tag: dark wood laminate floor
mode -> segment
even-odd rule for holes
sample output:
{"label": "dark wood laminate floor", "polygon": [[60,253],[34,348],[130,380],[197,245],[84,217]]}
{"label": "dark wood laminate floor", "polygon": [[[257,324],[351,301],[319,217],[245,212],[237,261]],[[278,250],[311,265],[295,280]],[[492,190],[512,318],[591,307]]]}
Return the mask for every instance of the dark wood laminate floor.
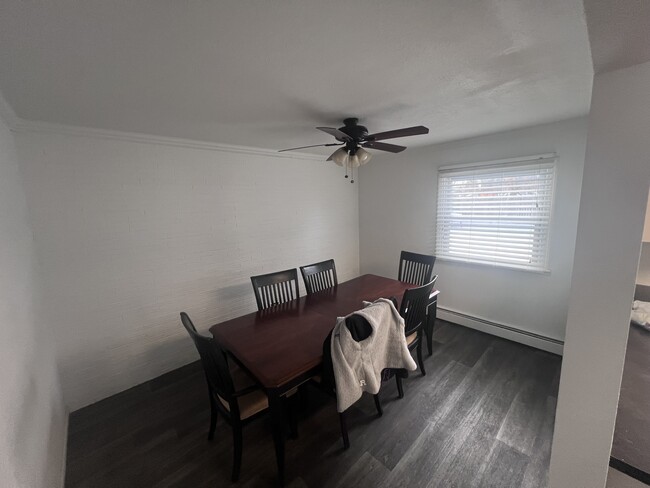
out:
{"label": "dark wood laminate floor", "polygon": [[[343,452],[334,400],[310,390],[309,405],[299,424],[299,438],[286,443],[287,486],[293,488],[316,487],[521,487],[546,487],[561,357],[438,320],[435,330],[434,355],[426,359],[427,376],[412,374],[405,382],[405,398],[399,401],[393,381],[384,385],[381,394],[385,415],[378,419],[371,396],[366,396],[352,408],[349,418],[351,449]],[[66,488],[140,487],[229,487],[232,451],[231,431],[225,423],[219,421],[214,443],[206,440],[209,410],[204,379],[196,363],[70,414]],[[242,475],[236,486],[250,488],[276,485],[276,465],[268,420],[261,419],[245,429]]]}
{"label": "dark wood laminate floor", "polygon": [[645,473],[650,473],[650,332],[631,324],[629,335],[623,375],[615,430],[611,456]]}

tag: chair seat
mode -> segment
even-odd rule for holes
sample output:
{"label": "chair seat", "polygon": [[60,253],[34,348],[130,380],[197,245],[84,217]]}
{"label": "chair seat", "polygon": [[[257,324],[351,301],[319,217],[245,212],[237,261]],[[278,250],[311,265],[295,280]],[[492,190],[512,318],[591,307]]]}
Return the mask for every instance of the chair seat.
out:
{"label": "chair seat", "polygon": [[408,347],[409,346],[417,339],[417,332],[415,332],[406,337],[406,341]]}
{"label": "chair seat", "polygon": [[[241,420],[244,420],[268,408],[269,407],[268,398],[264,390],[259,389],[238,398]],[[242,390],[255,384],[255,382],[247,373],[235,365],[230,372],[236,392]],[[227,411],[230,411],[228,402],[220,396],[217,395],[219,401]],[[297,393],[298,389],[296,386],[282,396],[290,397]]]}
{"label": "chair seat", "polygon": [[[268,398],[264,391],[260,390],[255,390],[248,394],[243,396],[242,396],[237,399],[239,406],[241,420],[244,420],[268,408]],[[228,412],[230,409],[228,402],[224,400],[221,396],[217,395],[219,401]]]}
{"label": "chair seat", "polygon": [[[268,408],[268,398],[266,394],[263,390],[255,390],[248,394],[237,398],[239,406],[241,420],[246,419]],[[230,371],[235,390],[239,391],[251,386],[256,382],[244,371],[235,365]],[[219,401],[226,410],[230,412],[230,407],[227,401],[217,394]]]}

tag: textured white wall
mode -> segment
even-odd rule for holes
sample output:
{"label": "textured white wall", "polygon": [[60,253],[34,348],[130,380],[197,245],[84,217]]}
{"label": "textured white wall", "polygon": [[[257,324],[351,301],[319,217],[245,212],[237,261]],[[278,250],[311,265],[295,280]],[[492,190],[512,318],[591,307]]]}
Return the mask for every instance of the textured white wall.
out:
{"label": "textured white wall", "polygon": [[10,488],[50,488],[61,486],[64,460],[67,414],[63,406],[48,322],[38,322],[36,318],[39,299],[37,271],[33,257],[32,233],[29,223],[25,195],[14,148],[13,136],[0,118],[0,422],[0,486]]}
{"label": "textured white wall", "polygon": [[630,311],[634,293],[650,180],[650,62],[635,67],[595,76],[584,172],[565,346],[551,459],[550,484],[551,488],[599,488],[605,485],[629,327]]}
{"label": "textured white wall", "polygon": [[[399,254],[402,249],[434,254],[437,195],[437,167],[453,163],[484,161],[552,152],[558,153],[555,211],[551,228],[550,257],[550,273],[544,274],[438,260],[433,271],[439,275],[438,286],[441,290],[440,305],[466,314],[522,329],[559,340],[563,339],[568,306],[568,293],[570,285],[586,138],[586,118],[580,118],[422,148],[414,148],[394,157],[378,157],[362,168],[360,176],[360,260],[362,273],[371,272],[388,276],[397,276]],[[516,334],[510,338],[521,340],[520,335]]]}
{"label": "textured white wall", "polygon": [[17,134],[18,153],[24,166],[38,253],[43,272],[45,315],[58,336],[56,341],[66,403],[73,410],[195,360],[197,355],[179,320],[179,311],[187,311],[203,332],[212,324],[256,310],[249,276],[289,268],[334,257],[341,282],[358,275],[358,186],[349,184],[338,167],[324,161],[183,147],[84,136],[29,132]]}

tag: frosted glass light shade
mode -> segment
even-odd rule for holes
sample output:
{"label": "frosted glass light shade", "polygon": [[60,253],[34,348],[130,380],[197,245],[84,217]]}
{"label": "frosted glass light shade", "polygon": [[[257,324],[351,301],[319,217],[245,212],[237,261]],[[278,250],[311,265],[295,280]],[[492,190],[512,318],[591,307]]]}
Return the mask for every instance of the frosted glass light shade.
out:
{"label": "frosted glass light shade", "polygon": [[358,158],[358,166],[363,165],[370,161],[372,154],[360,147],[357,151],[355,156]]}
{"label": "frosted glass light shade", "polygon": [[371,153],[362,148],[358,148],[354,154],[351,156],[345,148],[340,148],[332,154],[331,158],[337,165],[352,168],[356,168],[367,163],[372,157]]}
{"label": "frosted glass light shade", "polygon": [[347,150],[343,148],[340,148],[334,152],[331,157],[332,159],[337,165],[342,166],[347,162],[348,155]]}

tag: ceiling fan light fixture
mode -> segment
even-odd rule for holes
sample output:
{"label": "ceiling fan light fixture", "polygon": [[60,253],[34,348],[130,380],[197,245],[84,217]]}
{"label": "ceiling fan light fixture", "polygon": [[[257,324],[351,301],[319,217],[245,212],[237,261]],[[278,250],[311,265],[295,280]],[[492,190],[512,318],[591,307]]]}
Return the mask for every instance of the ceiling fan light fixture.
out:
{"label": "ceiling fan light fixture", "polygon": [[358,166],[364,165],[365,164],[370,161],[371,157],[372,159],[372,154],[364,149],[363,148],[359,148],[356,153],[355,156],[358,160]]}
{"label": "ceiling fan light fixture", "polygon": [[344,148],[340,148],[334,152],[331,157],[331,158],[337,165],[342,166],[347,163],[348,155],[348,151]]}

